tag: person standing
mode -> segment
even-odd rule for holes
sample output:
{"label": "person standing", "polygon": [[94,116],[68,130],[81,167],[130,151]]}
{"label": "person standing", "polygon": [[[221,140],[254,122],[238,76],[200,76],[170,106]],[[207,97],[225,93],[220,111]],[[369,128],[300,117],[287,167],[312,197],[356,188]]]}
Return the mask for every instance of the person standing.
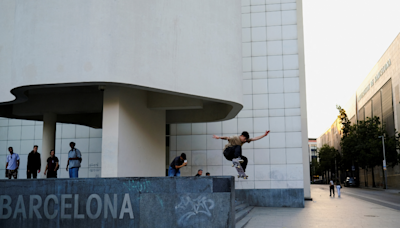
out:
{"label": "person standing", "polygon": [[186,155],[187,154],[183,153],[181,155],[176,157],[171,163],[168,172],[168,176],[172,177],[175,176],[180,176],[180,168],[187,165]]}
{"label": "person standing", "polygon": [[8,174],[8,178],[11,179],[11,177],[14,177],[14,179],[17,179],[17,177],[20,159],[19,155],[13,152],[13,148],[11,147],[8,148],[10,154],[8,155],[7,156],[6,171],[7,169]]}
{"label": "person standing", "polygon": [[207,171],[206,176],[210,176],[210,173],[208,172]]}
{"label": "person standing", "polygon": [[332,190],[333,192],[333,197],[335,195],[334,184],[333,180],[331,178],[330,183],[330,196],[332,196]]}
{"label": "person standing", "polygon": [[68,160],[66,169],[68,172],[68,166],[69,168],[69,174],[70,178],[78,178],[78,174],[79,168],[81,165],[82,158],[81,156],[81,152],[77,149],[75,148],[75,144],[76,143],[72,142],[70,144],[71,149],[68,154]]}
{"label": "person standing", "polygon": [[28,157],[27,166],[27,179],[31,179],[31,177],[32,175],[34,180],[35,179],[37,178],[37,174],[40,173],[41,164],[41,160],[40,153],[37,152],[38,148],[38,146],[36,145],[34,145],[33,150],[29,153]]}
{"label": "person standing", "polygon": [[202,169],[199,169],[197,174],[194,176],[201,176],[203,171]]}
{"label": "person standing", "polygon": [[342,196],[341,195],[341,191],[340,193],[341,187],[341,185],[339,180],[337,178],[336,183],[336,185],[338,197]]}
{"label": "person standing", "polygon": [[44,174],[45,176],[47,171],[47,178],[57,178],[57,171],[59,167],[59,161],[57,157],[56,158],[54,149],[50,151],[50,155],[51,155],[47,160],[47,164],[45,172],[44,170]]}

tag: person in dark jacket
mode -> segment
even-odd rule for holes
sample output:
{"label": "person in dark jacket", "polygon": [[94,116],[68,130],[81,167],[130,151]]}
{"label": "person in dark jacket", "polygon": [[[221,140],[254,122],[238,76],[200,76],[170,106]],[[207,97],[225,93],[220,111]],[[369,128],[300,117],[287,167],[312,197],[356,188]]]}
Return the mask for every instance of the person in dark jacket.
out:
{"label": "person in dark jacket", "polygon": [[187,165],[186,155],[187,154],[183,153],[181,155],[176,157],[172,162],[170,165],[168,172],[168,176],[172,177],[175,176],[180,176],[180,168],[181,168]]}
{"label": "person in dark jacket", "polygon": [[32,175],[34,179],[37,178],[37,173],[40,173],[41,164],[41,160],[40,153],[37,152],[38,147],[36,144],[33,148],[33,150],[29,153],[28,157],[27,166],[27,179],[31,179],[31,177]]}

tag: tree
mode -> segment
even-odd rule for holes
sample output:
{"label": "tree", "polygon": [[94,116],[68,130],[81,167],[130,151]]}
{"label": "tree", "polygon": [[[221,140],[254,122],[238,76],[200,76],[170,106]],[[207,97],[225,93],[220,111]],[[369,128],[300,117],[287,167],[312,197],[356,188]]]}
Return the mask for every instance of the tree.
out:
{"label": "tree", "polygon": [[385,138],[385,151],[386,155],[387,165],[392,167],[392,168],[400,162],[400,155],[398,152],[400,148],[400,133],[396,132],[395,133],[393,136],[390,136],[386,135]]}
{"label": "tree", "polygon": [[318,159],[312,159],[310,165],[311,180],[313,181],[314,175],[315,175],[324,176],[322,175],[323,171],[321,171],[320,163],[316,160]]}
{"label": "tree", "polygon": [[348,124],[344,125],[343,133],[341,141],[341,145],[344,163],[347,168],[356,161],[361,167],[367,167],[372,169],[372,175],[373,187],[376,187],[374,175],[374,167],[382,165],[383,155],[382,149],[383,151],[382,141],[377,136],[386,135],[386,140],[385,147],[387,164],[391,166],[398,164],[399,159],[397,151],[399,148],[399,134],[395,133],[395,135],[390,137],[385,133],[385,125],[380,123],[379,117],[375,116],[371,118],[367,117],[365,121],[358,121],[357,124],[351,125]]}
{"label": "tree", "polygon": [[336,171],[335,161],[337,165],[341,161],[341,157],[339,153],[335,148],[330,146],[326,144],[325,144],[320,148],[318,148],[318,153],[320,165],[319,169],[323,172],[335,171],[334,172]]}
{"label": "tree", "polygon": [[372,175],[373,187],[376,187],[374,175],[374,167],[382,164],[383,157],[382,150],[382,141],[378,138],[380,135],[384,135],[384,131],[378,117],[374,116],[376,117],[369,118],[365,121],[358,121],[356,128],[357,139],[358,139],[356,147],[359,152],[359,156],[358,160],[361,165],[369,167],[372,171]]}
{"label": "tree", "polygon": [[353,169],[357,163],[357,162],[359,155],[359,151],[354,149],[355,148],[357,144],[357,140],[355,132],[356,130],[356,126],[351,126],[351,122],[348,118],[345,110],[340,107],[342,106],[337,106],[336,108],[338,109],[340,114],[339,114],[338,118],[339,118],[342,126],[341,129],[341,136],[342,136],[340,144],[341,148],[342,158],[342,167],[345,169],[351,170],[351,176],[355,177]]}

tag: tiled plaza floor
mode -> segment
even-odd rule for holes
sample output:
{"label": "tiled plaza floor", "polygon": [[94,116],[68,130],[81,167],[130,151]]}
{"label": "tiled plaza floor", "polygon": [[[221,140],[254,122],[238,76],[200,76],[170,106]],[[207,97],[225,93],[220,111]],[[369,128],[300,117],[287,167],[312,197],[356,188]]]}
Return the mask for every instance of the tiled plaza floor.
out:
{"label": "tiled plaza floor", "polygon": [[296,227],[335,227],[339,228],[356,227],[377,227],[381,228],[392,227],[400,227],[400,211],[383,206],[350,196],[346,195],[346,191],[350,192],[350,189],[342,188],[342,195],[340,198],[336,197],[329,197],[328,186],[318,185],[311,185],[311,192],[313,201],[306,201],[305,208],[273,208],[255,207],[245,219],[251,218],[248,223],[243,227],[248,228],[269,228],[282,227],[289,228]]}

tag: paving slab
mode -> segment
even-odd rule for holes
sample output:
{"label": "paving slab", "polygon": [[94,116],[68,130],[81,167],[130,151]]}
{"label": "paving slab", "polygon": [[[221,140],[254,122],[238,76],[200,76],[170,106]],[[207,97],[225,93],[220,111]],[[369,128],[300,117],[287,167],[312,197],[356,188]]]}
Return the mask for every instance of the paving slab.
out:
{"label": "paving slab", "polygon": [[[341,197],[329,197],[329,186],[317,185],[311,185],[311,193],[313,200],[305,202],[305,208],[284,208],[262,207],[255,207],[244,219],[245,221],[250,220],[242,227],[247,228],[277,228],[307,227],[311,228],[316,227],[338,227],[342,228],[353,227],[359,228],[372,227],[387,228],[396,227],[400,227],[400,211],[380,204],[364,200],[353,196],[357,190],[342,188]],[[382,194],[385,194],[383,190]],[[394,204],[392,200],[391,204]]]}

